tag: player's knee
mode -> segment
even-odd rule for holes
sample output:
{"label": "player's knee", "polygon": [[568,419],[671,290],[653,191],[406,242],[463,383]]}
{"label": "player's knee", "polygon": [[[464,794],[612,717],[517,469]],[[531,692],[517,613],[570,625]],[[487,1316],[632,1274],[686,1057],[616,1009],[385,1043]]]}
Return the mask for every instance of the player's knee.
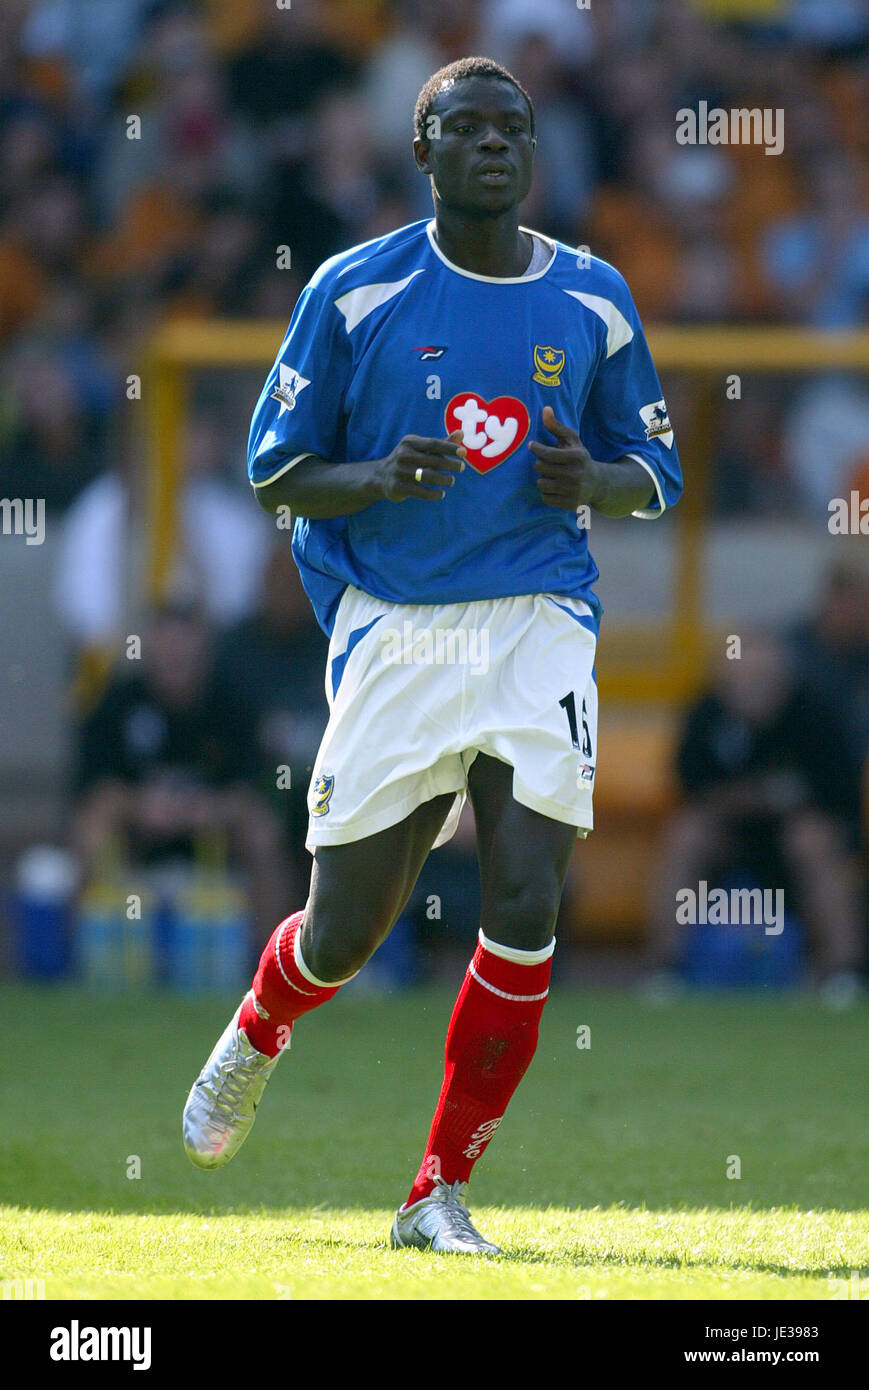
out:
{"label": "player's knee", "polygon": [[328,983],[344,980],[361,970],[381,942],[382,935],[368,923],[355,925],[346,922],[339,928],[319,916],[304,924],[300,944],[305,964],[318,981]]}
{"label": "player's knee", "polygon": [[346,942],[315,941],[302,948],[305,961],[309,969],[320,983],[329,984],[345,980],[362,969],[376,948],[377,943],[356,943],[354,947]]}
{"label": "player's knee", "polygon": [[540,879],[530,883],[502,882],[490,896],[482,921],[483,933],[490,939],[521,950],[538,950],[550,942],[553,935],[561,898],[561,886],[553,875],[551,879]]}

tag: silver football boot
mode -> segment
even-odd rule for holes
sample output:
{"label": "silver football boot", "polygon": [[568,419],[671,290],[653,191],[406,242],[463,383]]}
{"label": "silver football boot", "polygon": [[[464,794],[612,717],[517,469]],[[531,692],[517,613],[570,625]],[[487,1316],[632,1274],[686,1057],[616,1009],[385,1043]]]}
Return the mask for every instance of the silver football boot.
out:
{"label": "silver football boot", "polygon": [[238,1026],[241,1004],[212,1052],[190,1091],[183,1113],[183,1139],[186,1152],[192,1163],[201,1169],[214,1169],[227,1163],[243,1144],[253,1125],[258,1105],[267,1082],[281,1056],[280,1051],[273,1059],[256,1050]]}
{"label": "silver football boot", "polygon": [[466,1202],[468,1183],[458,1182],[449,1185],[441,1178],[436,1178],[432,1194],[407,1208],[401,1207],[396,1214],[391,1233],[390,1243],[393,1248],[413,1246],[424,1250],[473,1254],[497,1255],[501,1253],[499,1247],[485,1240],[472,1224]]}

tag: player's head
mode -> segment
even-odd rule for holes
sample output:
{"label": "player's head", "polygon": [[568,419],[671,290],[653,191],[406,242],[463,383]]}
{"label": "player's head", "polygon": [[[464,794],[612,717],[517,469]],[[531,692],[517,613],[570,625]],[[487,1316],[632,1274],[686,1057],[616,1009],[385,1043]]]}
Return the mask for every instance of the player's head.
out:
{"label": "player's head", "polygon": [[182,600],[168,600],[153,612],[150,619],[144,668],[147,685],[167,704],[174,708],[189,708],[198,700],[204,687],[210,659],[208,627],[195,604]]}
{"label": "player's head", "polygon": [[738,658],[725,659],[719,667],[719,692],[729,713],[754,726],[764,727],[773,721],[793,687],[794,671],[790,654],[780,633],[775,630],[757,627],[741,634]]}
{"label": "player's head", "polygon": [[[498,214],[521,203],[530,189],[535,142],[533,103],[520,82],[505,68],[488,57],[469,57],[449,64],[430,76],[418,96],[414,114],[414,156],[419,169],[431,177],[434,200],[467,214]],[[485,177],[481,170],[488,166],[501,166],[504,172],[494,177]]]}

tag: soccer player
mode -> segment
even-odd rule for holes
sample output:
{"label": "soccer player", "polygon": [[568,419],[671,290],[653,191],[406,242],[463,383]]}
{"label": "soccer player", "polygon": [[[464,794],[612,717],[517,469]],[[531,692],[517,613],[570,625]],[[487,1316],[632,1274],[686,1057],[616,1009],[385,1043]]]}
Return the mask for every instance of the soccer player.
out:
{"label": "soccer player", "polygon": [[585,525],[589,508],[611,517],[655,518],[678,499],[682,481],[669,418],[635,307],[622,276],[607,263],[519,225],[519,207],[530,189],[535,141],[532,101],[514,75],[488,58],[467,58],[444,66],[425,83],[415,109],[414,161],[431,182],[435,215],[326,260],[304,289],[253,416],[249,443],[249,477],[263,507],[292,511],[293,549],[306,590],[330,642],[326,678],[331,715],[312,773],[307,844],[315,859],[306,907],[281,921],[263,952],[253,985],[196,1080],[184,1111],[184,1141],[193,1163],[211,1169],[231,1159],[250,1131],[261,1096],[298,1018],[331,999],[363,966],[396,922],[430,850],[452,836],[466,795],[474,808],[483,914],[478,942],[449,1023],[441,1090],[419,1170],[392,1226],[392,1245],[484,1254],[499,1253],[472,1225],[466,1199],[467,1183],[535,1052],[555,944],[553,930],[574,841],[591,830],[597,706],[594,659],[600,613]]}

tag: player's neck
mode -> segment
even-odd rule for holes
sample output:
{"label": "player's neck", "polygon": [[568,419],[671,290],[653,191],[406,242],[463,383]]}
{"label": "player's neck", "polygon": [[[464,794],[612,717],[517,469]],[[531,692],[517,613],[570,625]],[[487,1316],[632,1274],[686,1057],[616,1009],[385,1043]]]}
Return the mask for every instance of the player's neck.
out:
{"label": "player's neck", "polygon": [[500,216],[471,218],[439,205],[435,211],[435,236],[440,249],[446,259],[462,269],[478,275],[509,278],[521,276],[529,266],[533,253],[533,240],[528,234],[520,231],[518,225],[518,210],[514,209]]}

